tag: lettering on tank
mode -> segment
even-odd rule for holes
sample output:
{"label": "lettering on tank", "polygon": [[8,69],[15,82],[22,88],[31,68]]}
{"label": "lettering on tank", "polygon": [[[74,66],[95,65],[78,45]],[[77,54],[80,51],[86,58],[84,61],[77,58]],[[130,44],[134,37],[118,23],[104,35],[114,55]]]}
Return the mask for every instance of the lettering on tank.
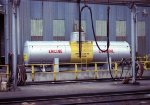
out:
{"label": "lettering on tank", "polygon": [[52,53],[63,53],[62,50],[63,49],[51,49],[47,52]]}

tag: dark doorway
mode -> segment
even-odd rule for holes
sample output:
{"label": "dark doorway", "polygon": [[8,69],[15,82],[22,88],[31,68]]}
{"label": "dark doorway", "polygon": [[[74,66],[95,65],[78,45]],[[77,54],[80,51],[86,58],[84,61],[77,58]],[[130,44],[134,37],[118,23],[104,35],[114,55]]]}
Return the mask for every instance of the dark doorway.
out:
{"label": "dark doorway", "polygon": [[4,64],[6,62],[4,61],[5,53],[4,40],[4,14],[1,14],[0,12],[0,64]]}

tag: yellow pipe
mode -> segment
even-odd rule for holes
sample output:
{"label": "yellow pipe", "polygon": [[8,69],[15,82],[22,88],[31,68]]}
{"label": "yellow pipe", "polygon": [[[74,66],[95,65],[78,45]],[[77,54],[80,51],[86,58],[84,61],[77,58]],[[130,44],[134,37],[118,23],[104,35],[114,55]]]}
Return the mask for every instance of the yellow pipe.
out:
{"label": "yellow pipe", "polygon": [[32,81],[34,81],[34,76],[35,72],[34,69],[34,65],[31,65],[32,75]]}
{"label": "yellow pipe", "polygon": [[114,68],[115,74],[116,77],[118,73],[118,65],[115,61],[114,65],[115,64]]}
{"label": "yellow pipe", "polygon": [[7,81],[9,78],[9,66],[7,64],[6,73]]}
{"label": "yellow pipe", "polygon": [[78,68],[76,63],[75,66],[75,79],[78,79]]}
{"label": "yellow pipe", "polygon": [[56,81],[56,64],[54,64],[54,81]]}
{"label": "yellow pipe", "polygon": [[145,55],[146,61],[148,61],[148,55]]}
{"label": "yellow pipe", "polygon": [[95,70],[94,68],[95,75],[95,79],[99,78],[98,77],[98,74],[97,63],[95,63]]}

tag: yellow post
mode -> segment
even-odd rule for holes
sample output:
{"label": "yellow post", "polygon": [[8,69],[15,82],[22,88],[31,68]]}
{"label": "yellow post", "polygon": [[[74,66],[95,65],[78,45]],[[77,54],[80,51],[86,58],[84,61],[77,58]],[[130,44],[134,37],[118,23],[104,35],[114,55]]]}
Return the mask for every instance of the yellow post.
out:
{"label": "yellow post", "polygon": [[145,55],[146,61],[148,61],[148,55]]}
{"label": "yellow post", "polygon": [[116,78],[117,77],[118,71],[118,65],[115,61],[114,65],[115,64],[114,69],[115,73]]}
{"label": "yellow post", "polygon": [[144,70],[147,70],[147,66],[146,65],[147,61],[145,61],[144,64]]}
{"label": "yellow post", "polygon": [[87,56],[86,59],[86,71],[88,67],[87,66]]}
{"label": "yellow post", "polygon": [[75,79],[78,79],[78,75],[77,64],[75,64]]}
{"label": "yellow post", "polygon": [[34,81],[34,76],[35,72],[34,69],[34,65],[31,65],[32,75],[32,81]]}
{"label": "yellow post", "polygon": [[9,65],[7,65],[6,68],[6,75],[8,81],[9,78]]}
{"label": "yellow post", "polygon": [[54,81],[56,81],[56,64],[52,65],[54,66],[54,73],[53,71],[54,75]]}
{"label": "yellow post", "polygon": [[97,63],[95,63],[95,70],[94,68],[95,75],[95,79],[99,78],[98,77],[98,74]]}

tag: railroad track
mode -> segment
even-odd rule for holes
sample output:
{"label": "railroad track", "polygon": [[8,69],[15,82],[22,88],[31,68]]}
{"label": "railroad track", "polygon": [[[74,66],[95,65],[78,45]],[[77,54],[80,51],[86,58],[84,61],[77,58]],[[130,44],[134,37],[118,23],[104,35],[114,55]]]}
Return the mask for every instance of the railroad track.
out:
{"label": "railroad track", "polygon": [[[113,105],[132,105],[150,105],[150,90],[147,90],[143,91],[135,91],[125,92],[109,93],[105,93],[87,94],[82,94],[70,95],[56,96],[52,96],[34,97],[26,97],[16,98],[10,99],[0,100],[0,105],[8,104],[9,105],[88,105],[86,104],[90,105],[95,104],[95,105],[99,104],[106,105],[106,104]],[[130,102],[131,104],[128,103]]]}

